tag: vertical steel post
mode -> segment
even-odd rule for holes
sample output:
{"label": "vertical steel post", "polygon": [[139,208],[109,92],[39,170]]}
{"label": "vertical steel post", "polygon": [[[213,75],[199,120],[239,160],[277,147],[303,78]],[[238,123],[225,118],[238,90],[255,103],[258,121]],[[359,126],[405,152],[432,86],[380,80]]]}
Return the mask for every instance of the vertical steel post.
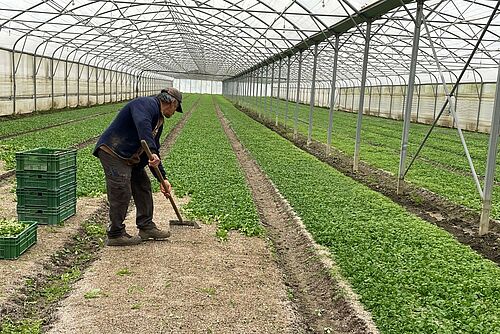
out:
{"label": "vertical steel post", "polygon": [[277,95],[277,100],[276,113],[275,111],[276,116],[275,121],[275,125],[278,126],[279,116],[279,107],[281,103],[280,100],[281,79],[282,60],[282,58],[280,58],[278,66],[279,66],[278,71],[278,76]]}
{"label": "vertical steel post", "polygon": [[15,57],[15,53],[14,48],[11,53],[12,69],[12,92],[13,110],[13,114],[16,114],[16,95],[17,91],[16,80],[16,72]]}
{"label": "vertical steel post", "polygon": [[[123,101],[123,68],[122,71],[119,72],[120,76],[120,101]],[[117,99],[118,101],[118,98]]]}
{"label": "vertical steel post", "polygon": [[491,209],[491,201],[494,178],[495,174],[496,160],[498,149],[498,141],[500,129],[500,65],[497,76],[496,91],[493,112],[490,131],[490,135],[488,149],[487,163],[482,204],[482,208],[479,227],[479,235],[483,235],[489,232],[489,217]]}
{"label": "vertical steel post", "polygon": [[482,101],[483,93],[484,82],[483,81],[480,85],[479,99],[477,115],[476,126],[476,131],[480,130],[479,129],[480,116],[481,110]]}
{"label": "vertical steel post", "polygon": [[390,103],[389,114],[389,118],[392,118],[392,111],[393,101],[394,91],[394,87],[392,84],[390,94]]}
{"label": "vertical steel post", "polygon": [[115,101],[118,101],[118,77],[119,73],[118,66],[115,73]]}
{"label": "vertical steel post", "polygon": [[53,92],[55,91],[54,84],[55,71],[54,68],[54,60],[55,59],[51,58],[51,67],[50,65],[51,73],[51,109],[54,109],[55,104],[54,97],[55,93]]}
{"label": "vertical steel post", "polygon": [[329,120],[328,127],[327,142],[326,153],[328,156],[331,152],[331,141],[333,126],[333,114],[335,106],[335,100],[336,82],[337,68],[339,48],[339,42],[340,36],[336,34],[335,38],[334,51],[334,57],[333,68],[331,88],[330,97]]}
{"label": "vertical steel post", "polygon": [[313,118],[314,107],[315,103],[316,79],[317,64],[318,54],[318,44],[315,44],[314,48],[313,61],[313,66],[312,79],[310,97],[310,105],[308,125],[308,135],[306,145],[308,146],[311,144],[312,140]]}
{"label": "vertical steel post", "polygon": [[371,113],[371,109],[372,93],[373,87],[370,81],[369,91],[369,95],[368,108],[368,115],[369,115],[373,114]]}
{"label": "vertical steel post", "polygon": [[269,66],[270,65],[266,64],[265,81],[264,101],[264,116],[266,115],[267,111],[267,104],[268,84]]}
{"label": "vertical steel post", "polygon": [[99,103],[99,95],[98,91],[99,92],[98,88],[99,84],[99,74],[98,76],[99,69],[97,65],[97,62],[96,64],[96,68],[95,66],[96,74],[96,105],[100,104]]}
{"label": "vertical steel post", "polygon": [[78,107],[80,104],[80,81],[81,77],[80,68],[80,62],[78,62],[77,65],[77,102],[76,106]]}
{"label": "vertical steel post", "polygon": [[364,104],[365,87],[367,74],[368,55],[369,51],[369,45],[371,30],[371,21],[367,21],[367,24],[365,34],[365,44],[364,53],[362,74],[360,92],[360,98],[359,102],[356,132],[355,150],[354,155],[353,171],[357,171],[359,162],[359,155],[361,136],[361,131],[362,119]]}
{"label": "vertical steel post", "polygon": [[264,87],[263,89],[264,81],[264,69],[262,66],[260,70],[261,74],[260,83],[259,100],[259,107],[258,109],[259,117],[262,117],[263,107],[263,93]]}
{"label": "vertical steel post", "polygon": [[66,60],[65,63],[64,69],[65,75],[65,106],[67,109],[68,105],[68,65],[67,67],[68,63]]}
{"label": "vertical steel post", "polygon": [[235,84],[236,92],[236,103],[239,105],[241,105],[240,92],[240,81],[241,80],[237,79]]}
{"label": "vertical steel post", "polygon": [[248,106],[251,110],[252,101],[252,97],[254,96],[254,75],[252,70],[249,74],[249,93],[248,102]]}
{"label": "vertical steel post", "polygon": [[284,121],[284,125],[286,129],[288,118],[289,104],[289,100],[290,80],[290,76],[291,60],[291,56],[288,56],[287,63],[287,69],[286,96],[285,114]]}
{"label": "vertical steel post", "polygon": [[296,98],[296,102],[294,114],[294,120],[293,137],[296,138],[297,136],[298,116],[298,112],[300,101],[300,82],[301,78],[302,62],[302,55],[303,51],[302,50],[299,52],[298,67],[298,76],[297,81]]}
{"label": "vertical steel post", "polygon": [[271,72],[271,79],[270,96],[270,103],[269,118],[272,119],[271,117],[273,109],[273,97],[274,81],[275,63],[275,62],[272,63]]}
{"label": "vertical steel post", "polygon": [[416,17],[413,40],[412,52],[409,77],[405,101],[403,130],[402,134],[400,158],[397,189],[397,194],[401,194],[403,190],[404,179],[406,167],[406,159],[408,147],[408,141],[410,124],[414,86],[416,67],[418,54],[420,35],[420,29],[422,21],[423,4],[423,0],[417,0],[417,10]]}
{"label": "vertical steel post", "polygon": [[36,56],[37,55],[33,54],[33,90],[34,108],[35,113],[37,110],[37,81],[36,76],[37,72],[36,67]]}
{"label": "vertical steel post", "polygon": [[87,66],[87,106],[90,106],[90,75],[90,64],[85,66]]}
{"label": "vertical steel post", "polygon": [[383,88],[382,83],[379,87],[379,98],[378,105],[377,116],[380,116],[381,106],[382,94],[382,90]]}

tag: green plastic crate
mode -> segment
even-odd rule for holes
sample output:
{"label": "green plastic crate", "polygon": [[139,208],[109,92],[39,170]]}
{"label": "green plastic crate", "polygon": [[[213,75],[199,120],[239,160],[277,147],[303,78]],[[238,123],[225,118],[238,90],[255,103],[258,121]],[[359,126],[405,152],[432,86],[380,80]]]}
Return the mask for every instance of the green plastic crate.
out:
{"label": "green plastic crate", "polygon": [[41,207],[52,208],[56,209],[62,205],[71,201],[76,200],[76,183],[73,183],[60,190],[29,189],[16,189],[17,201],[18,205],[27,208]]}
{"label": "green plastic crate", "polygon": [[16,188],[19,189],[34,189],[57,190],[62,189],[76,182],[76,168],[69,168],[59,172],[50,172],[28,171],[20,171],[16,172],[17,185]]}
{"label": "green plastic crate", "polygon": [[17,207],[18,221],[25,221],[29,220],[38,222],[38,224],[51,225],[56,225],[72,216],[76,213],[76,199],[62,205],[58,208],[54,208],[36,207],[32,208],[19,205]]}
{"label": "green plastic crate", "polygon": [[29,225],[26,229],[17,236],[12,238],[0,237],[0,259],[16,259],[22,254],[29,248],[37,242],[37,223],[33,221],[19,221],[21,223]]}
{"label": "green plastic crate", "polygon": [[16,171],[38,171],[57,172],[69,168],[76,168],[76,149],[63,149],[41,148],[31,150],[16,152]]}

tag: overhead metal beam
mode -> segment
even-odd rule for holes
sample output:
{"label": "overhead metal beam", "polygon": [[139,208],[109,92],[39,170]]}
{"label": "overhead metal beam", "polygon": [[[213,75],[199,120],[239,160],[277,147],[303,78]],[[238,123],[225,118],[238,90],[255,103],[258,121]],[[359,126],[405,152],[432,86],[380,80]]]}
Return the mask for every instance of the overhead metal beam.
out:
{"label": "overhead metal beam", "polygon": [[289,56],[308,49],[313,45],[324,41],[336,34],[342,34],[362,23],[375,20],[391,10],[406,4],[414,2],[416,0],[380,0],[364,8],[350,17],[344,19],[329,28],[315,34],[294,46],[282,52],[272,56],[246,70],[249,71],[274,61],[285,58]]}

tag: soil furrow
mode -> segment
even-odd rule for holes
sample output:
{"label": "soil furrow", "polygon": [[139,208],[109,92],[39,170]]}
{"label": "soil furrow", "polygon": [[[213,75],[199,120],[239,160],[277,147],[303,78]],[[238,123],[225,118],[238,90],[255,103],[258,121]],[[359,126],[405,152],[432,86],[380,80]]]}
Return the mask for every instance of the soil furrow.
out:
{"label": "soil furrow", "polygon": [[365,312],[346,282],[341,281],[340,277],[333,277],[331,273],[334,265],[326,254],[313,240],[293,210],[260,168],[256,162],[244,148],[225,119],[218,105],[215,105],[217,114],[235,152],[241,167],[244,172],[260,216],[267,230],[276,250],[278,262],[285,278],[285,282],[293,291],[294,301],[304,321],[309,332],[318,333],[334,332],[339,333],[379,333],[369,315]]}

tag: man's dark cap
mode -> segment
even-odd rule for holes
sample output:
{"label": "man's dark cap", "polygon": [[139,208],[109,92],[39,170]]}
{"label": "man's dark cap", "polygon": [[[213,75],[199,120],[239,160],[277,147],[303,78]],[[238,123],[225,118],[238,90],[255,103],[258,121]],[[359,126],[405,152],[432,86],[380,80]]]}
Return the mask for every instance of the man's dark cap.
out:
{"label": "man's dark cap", "polygon": [[182,102],[182,95],[180,91],[172,87],[168,87],[168,88],[162,90],[161,93],[166,93],[170,95],[170,96],[174,98],[178,101],[178,105],[176,111],[182,113],[182,111],[183,113],[181,104]]}

